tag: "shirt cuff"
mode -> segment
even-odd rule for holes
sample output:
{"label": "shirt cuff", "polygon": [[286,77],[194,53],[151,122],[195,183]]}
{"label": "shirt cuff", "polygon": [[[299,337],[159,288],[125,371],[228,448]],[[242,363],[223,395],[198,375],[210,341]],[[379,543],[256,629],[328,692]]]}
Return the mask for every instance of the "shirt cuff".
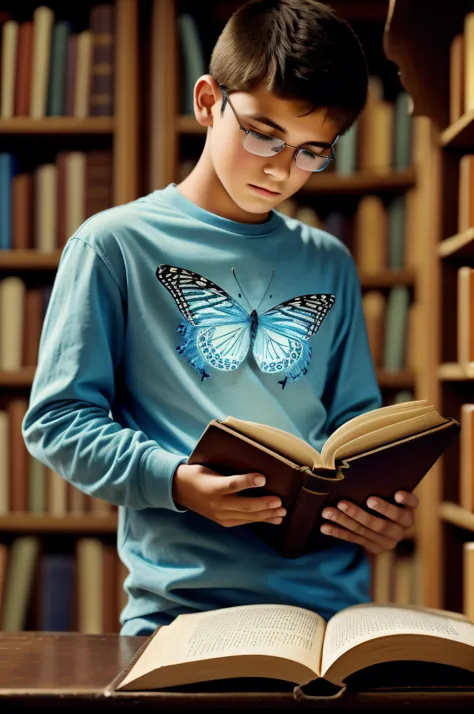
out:
{"label": "shirt cuff", "polygon": [[177,468],[180,464],[187,462],[187,457],[180,455],[174,454],[158,447],[153,447],[144,454],[139,475],[141,488],[144,500],[149,507],[160,508],[164,508],[178,512],[186,512],[187,509],[181,509],[175,504],[172,493],[172,487],[174,475]]}

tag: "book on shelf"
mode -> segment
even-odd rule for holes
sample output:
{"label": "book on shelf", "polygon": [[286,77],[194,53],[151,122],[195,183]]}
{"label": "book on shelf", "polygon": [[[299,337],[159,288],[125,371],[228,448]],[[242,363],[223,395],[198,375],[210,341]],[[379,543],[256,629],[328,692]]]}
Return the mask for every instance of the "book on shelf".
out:
{"label": "book on shelf", "polygon": [[8,119],[18,116],[28,116],[39,119],[49,116],[73,116],[81,118],[89,116],[113,116],[114,74],[114,6],[111,2],[91,6],[89,13],[89,27],[78,32],[74,32],[69,22],[56,18],[55,11],[41,4],[33,11],[31,19],[20,21],[10,18],[0,26],[0,37],[2,48],[0,56],[0,118]]}
{"label": "book on shelf", "polygon": [[312,698],[308,685],[321,680],[338,688],[335,697],[343,695],[348,686],[348,677],[374,665],[402,661],[422,662],[454,666],[474,672],[474,624],[461,614],[417,606],[404,607],[393,604],[372,604],[351,606],[338,612],[327,621],[311,610],[279,604],[258,604],[224,608],[204,612],[180,615],[169,625],[157,628],[128,664],[106,688],[106,695],[111,696],[114,692],[158,690],[212,681],[251,678],[286,681],[294,685],[293,693],[296,699]]}
{"label": "book on shelf", "polygon": [[338,541],[320,532],[322,507],[337,504],[340,499],[350,500],[368,511],[366,500],[373,495],[396,503],[394,496],[397,490],[412,491],[458,434],[461,425],[453,418],[441,416],[426,399],[378,408],[354,417],[336,429],[327,440],[320,452],[304,440],[281,429],[229,416],[222,420],[212,419],[198,440],[189,458],[189,464],[201,464],[225,476],[260,471],[266,478],[266,486],[244,490],[241,495],[255,496],[269,494],[279,496],[288,513],[279,527],[263,523],[253,523],[248,526],[264,541],[286,558],[333,545]]}
{"label": "book on shelf", "polygon": [[463,545],[463,611],[468,619],[474,622],[474,542],[465,542]]}
{"label": "book on shelf", "polygon": [[458,269],[457,278],[457,297],[458,301],[457,308],[457,362],[464,368],[469,368],[474,362],[474,317],[473,313],[474,307],[474,269],[464,266]]}
{"label": "book on shelf", "polygon": [[461,427],[460,450],[460,471],[459,494],[459,502],[461,506],[470,512],[474,514],[474,404],[465,403],[461,407],[461,414],[460,421]]}

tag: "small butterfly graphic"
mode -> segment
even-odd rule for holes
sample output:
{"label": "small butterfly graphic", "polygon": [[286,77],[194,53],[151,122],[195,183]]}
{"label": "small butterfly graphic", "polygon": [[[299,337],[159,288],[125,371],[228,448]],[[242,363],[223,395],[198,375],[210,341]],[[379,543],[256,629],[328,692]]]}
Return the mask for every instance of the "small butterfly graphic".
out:
{"label": "small butterfly graphic", "polygon": [[186,321],[178,326],[178,331],[183,337],[183,342],[177,349],[201,375],[201,381],[210,377],[206,370],[210,367],[224,371],[232,371],[239,367],[251,349],[257,365],[263,373],[284,375],[285,379],[278,382],[284,388],[289,378],[295,381],[308,371],[312,351],[308,342],[318,330],[336,299],[332,294],[311,294],[299,296],[279,304],[260,315],[252,308],[250,314],[226,292],[210,280],[192,271],[162,263],[156,270],[156,278],[168,290]]}

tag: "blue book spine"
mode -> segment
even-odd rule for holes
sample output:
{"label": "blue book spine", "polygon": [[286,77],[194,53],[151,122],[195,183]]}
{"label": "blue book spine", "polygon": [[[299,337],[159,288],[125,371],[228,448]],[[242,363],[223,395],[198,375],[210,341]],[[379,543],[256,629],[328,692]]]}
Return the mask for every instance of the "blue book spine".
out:
{"label": "blue book spine", "polygon": [[46,554],[42,558],[41,569],[41,607],[40,626],[42,631],[59,632],[72,631],[74,622],[74,556],[70,555]]}
{"label": "blue book spine", "polygon": [[13,155],[6,153],[0,153],[0,250],[10,249],[12,245],[12,187],[13,165]]}

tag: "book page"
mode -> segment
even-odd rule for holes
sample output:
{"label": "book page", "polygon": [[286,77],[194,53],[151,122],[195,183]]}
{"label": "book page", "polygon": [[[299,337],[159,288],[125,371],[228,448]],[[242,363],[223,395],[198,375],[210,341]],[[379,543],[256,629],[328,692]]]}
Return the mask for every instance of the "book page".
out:
{"label": "book page", "polygon": [[455,612],[451,618],[447,612],[432,610],[418,606],[406,606],[369,604],[350,607],[338,613],[330,619],[326,630],[321,669],[323,675],[334,662],[346,652],[359,644],[389,635],[429,635],[448,640],[455,640],[474,647],[474,625],[466,619],[461,619]]}
{"label": "book page", "polygon": [[444,423],[446,420],[435,411],[380,428],[366,434],[356,437],[349,442],[340,444],[334,454],[329,448],[326,456],[327,460],[326,465],[330,467],[338,460],[351,457],[411,436]]}
{"label": "book page", "polygon": [[335,431],[324,445],[322,452],[323,461],[332,462],[340,447],[348,446],[357,438],[369,433],[375,435],[376,431],[384,427],[402,422],[406,422],[415,417],[430,414],[438,414],[432,405],[418,407],[415,409],[390,411],[375,414],[367,413],[367,419],[358,422],[351,426],[351,422],[346,423],[337,436]]}
{"label": "book page", "polygon": [[298,607],[269,604],[231,607],[207,612],[179,616],[172,624],[162,628],[152,640],[123,682],[121,686],[157,668],[180,663],[241,655],[265,655],[291,659],[310,668],[317,674],[319,670],[325,627],[325,621],[319,615]]}
{"label": "book page", "polygon": [[323,466],[322,456],[306,442],[298,437],[283,430],[258,423],[239,419],[229,416],[222,422],[226,425],[234,429],[240,433],[252,439],[260,444],[276,451],[297,464],[305,465],[311,468],[315,465]]}

